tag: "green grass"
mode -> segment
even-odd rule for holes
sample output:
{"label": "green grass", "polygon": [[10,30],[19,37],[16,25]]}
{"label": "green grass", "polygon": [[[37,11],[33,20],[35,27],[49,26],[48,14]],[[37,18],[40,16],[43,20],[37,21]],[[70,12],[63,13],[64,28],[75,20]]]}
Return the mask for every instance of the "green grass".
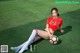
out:
{"label": "green grass", "polygon": [[[79,33],[80,29],[79,31],[80,25],[80,5],[78,4],[70,4],[72,5],[64,4],[55,4],[55,0],[0,0],[0,45],[3,44],[3,45],[5,44],[9,45],[9,53],[14,53],[14,51],[10,50],[10,47],[13,46],[17,46],[21,44],[27,40],[31,32],[34,28],[40,29],[44,29],[45,27],[45,23],[47,18],[51,16],[50,11],[51,8],[53,7],[57,7],[59,10],[60,15],[63,19],[64,23],[63,24],[63,29],[66,31],[63,33],[58,32],[60,31],[56,31],[55,34],[56,35],[60,38],[61,42],[60,44],[56,45],[51,45],[48,40],[43,40],[35,45],[37,45],[37,48],[35,52],[33,53],[80,53],[80,31]],[[26,51],[25,53],[30,53],[30,51]]]}

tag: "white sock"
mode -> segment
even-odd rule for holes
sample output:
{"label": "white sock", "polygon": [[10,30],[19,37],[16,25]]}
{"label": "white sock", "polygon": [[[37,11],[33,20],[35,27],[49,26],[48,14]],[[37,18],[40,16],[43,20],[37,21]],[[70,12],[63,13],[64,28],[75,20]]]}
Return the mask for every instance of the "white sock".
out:
{"label": "white sock", "polygon": [[33,30],[28,40],[24,45],[20,51],[18,52],[21,53],[27,48],[28,48],[28,47],[33,41],[36,35],[36,30]]}
{"label": "white sock", "polygon": [[16,47],[21,48],[22,48],[27,41],[22,44]]}

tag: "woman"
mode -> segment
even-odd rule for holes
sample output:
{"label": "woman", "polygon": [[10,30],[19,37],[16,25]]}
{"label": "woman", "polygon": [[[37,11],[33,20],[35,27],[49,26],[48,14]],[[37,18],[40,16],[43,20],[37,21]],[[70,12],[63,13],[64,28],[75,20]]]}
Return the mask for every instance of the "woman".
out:
{"label": "woman", "polygon": [[28,50],[28,46],[34,42],[42,38],[45,39],[49,39],[51,44],[53,42],[51,40],[54,36],[54,32],[58,29],[60,28],[60,31],[63,32],[65,31],[63,30],[62,29],[62,22],[63,22],[62,18],[59,17],[58,9],[56,8],[52,8],[51,11],[52,17],[49,17],[47,20],[46,24],[46,28],[44,30],[34,29],[31,34],[28,40],[22,44],[16,47],[11,47],[11,49],[19,53],[22,53],[26,50]]}

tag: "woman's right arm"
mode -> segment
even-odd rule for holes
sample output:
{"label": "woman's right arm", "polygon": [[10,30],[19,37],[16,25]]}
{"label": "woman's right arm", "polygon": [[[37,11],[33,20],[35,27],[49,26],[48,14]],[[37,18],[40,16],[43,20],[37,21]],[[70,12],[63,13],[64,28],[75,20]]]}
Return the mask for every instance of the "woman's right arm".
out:
{"label": "woman's right arm", "polygon": [[47,31],[50,38],[51,40],[53,36],[50,32],[50,29],[48,28],[48,24],[46,24],[46,31]]}

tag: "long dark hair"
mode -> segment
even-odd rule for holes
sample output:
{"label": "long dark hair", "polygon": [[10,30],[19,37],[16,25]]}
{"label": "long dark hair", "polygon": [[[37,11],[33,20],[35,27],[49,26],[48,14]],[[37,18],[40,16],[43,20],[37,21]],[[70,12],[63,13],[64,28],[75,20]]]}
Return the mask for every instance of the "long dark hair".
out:
{"label": "long dark hair", "polygon": [[58,9],[56,8],[52,8],[51,10],[51,14],[54,9],[58,14],[57,16],[59,16]]}

